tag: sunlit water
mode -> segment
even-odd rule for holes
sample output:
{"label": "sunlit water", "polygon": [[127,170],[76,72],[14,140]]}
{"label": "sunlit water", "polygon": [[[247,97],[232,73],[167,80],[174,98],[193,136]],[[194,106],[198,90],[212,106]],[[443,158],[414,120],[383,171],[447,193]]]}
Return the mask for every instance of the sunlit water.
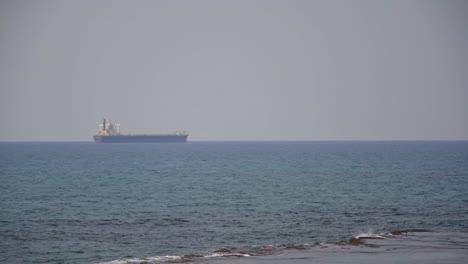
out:
{"label": "sunlit water", "polygon": [[83,143],[0,143],[0,263],[92,263],[137,257],[194,254],[201,254],[224,247],[336,241],[363,232],[379,232],[402,229],[423,228],[434,230],[468,230],[468,142],[446,142],[191,142],[184,144],[105,144]]}

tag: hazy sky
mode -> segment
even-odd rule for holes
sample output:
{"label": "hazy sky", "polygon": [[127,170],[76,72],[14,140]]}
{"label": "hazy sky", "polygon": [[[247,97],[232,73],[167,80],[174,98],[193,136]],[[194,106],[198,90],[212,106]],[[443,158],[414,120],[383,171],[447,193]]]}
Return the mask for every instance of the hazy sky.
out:
{"label": "hazy sky", "polygon": [[124,133],[158,133],[189,130],[189,140],[387,140],[468,139],[468,1],[394,1],[269,1],[48,1],[0,1],[0,141],[90,141],[103,116],[120,123]]}

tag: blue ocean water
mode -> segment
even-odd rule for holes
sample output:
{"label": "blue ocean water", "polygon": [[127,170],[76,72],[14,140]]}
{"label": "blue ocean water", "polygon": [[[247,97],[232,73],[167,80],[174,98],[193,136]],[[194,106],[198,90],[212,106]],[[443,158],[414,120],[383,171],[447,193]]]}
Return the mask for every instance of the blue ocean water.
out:
{"label": "blue ocean water", "polygon": [[468,141],[448,141],[444,142],[191,142],[184,144],[116,144],[73,143],[0,143],[0,263],[95,263],[137,257],[194,254],[201,254],[224,247],[334,241],[346,239],[359,232],[384,231],[419,228],[435,230],[468,230]]}

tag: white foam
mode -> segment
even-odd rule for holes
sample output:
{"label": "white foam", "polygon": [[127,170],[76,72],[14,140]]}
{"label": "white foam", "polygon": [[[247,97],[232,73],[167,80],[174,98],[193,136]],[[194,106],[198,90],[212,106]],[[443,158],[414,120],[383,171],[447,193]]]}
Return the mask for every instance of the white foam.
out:
{"label": "white foam", "polygon": [[252,255],[241,253],[221,253],[217,252],[209,255],[203,256],[206,258],[224,257],[234,256],[241,257],[248,257]]}
{"label": "white foam", "polygon": [[384,237],[382,235],[370,233],[362,233],[360,234],[359,234],[353,237],[357,238],[356,239],[364,238],[368,237],[366,238],[371,238],[384,239]]}
{"label": "white foam", "polygon": [[357,239],[368,237],[369,238],[383,239],[384,238],[383,234],[377,234],[373,228],[369,228],[366,230],[367,229],[356,230],[358,234],[354,236],[353,237]]}
{"label": "white foam", "polygon": [[128,264],[149,263],[163,263],[169,261],[181,260],[181,256],[172,256],[168,255],[166,256],[158,256],[150,257],[136,258],[132,258],[120,260],[114,260],[106,262],[101,262],[98,264]]}
{"label": "white foam", "polygon": [[179,260],[182,258],[179,256],[173,256],[168,255],[164,256],[150,257],[149,257],[145,259],[152,261],[164,261],[175,260]]}

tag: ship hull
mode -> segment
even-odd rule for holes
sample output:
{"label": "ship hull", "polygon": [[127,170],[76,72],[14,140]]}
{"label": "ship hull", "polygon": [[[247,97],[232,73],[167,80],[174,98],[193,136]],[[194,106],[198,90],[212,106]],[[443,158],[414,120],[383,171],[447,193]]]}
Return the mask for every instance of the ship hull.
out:
{"label": "ship hull", "polygon": [[93,140],[97,143],[182,143],[187,142],[187,135],[127,135],[105,136],[95,135]]}

